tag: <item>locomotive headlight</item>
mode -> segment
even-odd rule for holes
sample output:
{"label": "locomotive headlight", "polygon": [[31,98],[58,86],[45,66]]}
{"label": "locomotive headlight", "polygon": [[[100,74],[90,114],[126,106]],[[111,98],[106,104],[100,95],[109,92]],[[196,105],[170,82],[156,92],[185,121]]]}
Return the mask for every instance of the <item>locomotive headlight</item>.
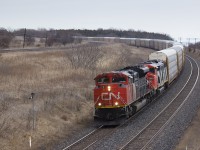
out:
{"label": "locomotive headlight", "polygon": [[118,106],[120,104],[117,102],[115,102],[115,106]]}
{"label": "locomotive headlight", "polygon": [[108,86],[108,91],[111,91],[111,86]]}
{"label": "locomotive headlight", "polygon": [[99,103],[98,102],[98,106],[101,106],[103,104]]}

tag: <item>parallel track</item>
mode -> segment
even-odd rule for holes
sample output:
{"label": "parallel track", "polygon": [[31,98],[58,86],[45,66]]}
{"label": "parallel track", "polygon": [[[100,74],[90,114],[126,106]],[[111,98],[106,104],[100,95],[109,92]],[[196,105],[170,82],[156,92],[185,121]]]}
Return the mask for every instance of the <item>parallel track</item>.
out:
{"label": "parallel track", "polygon": [[137,112],[136,114],[132,116],[128,119],[118,126],[103,126],[103,125],[98,127],[98,128],[92,131],[83,137],[66,147],[61,150],[75,150],[79,149],[81,150],[85,150],[92,146],[96,143],[102,140],[112,134],[122,126],[129,122],[132,119],[137,115],[138,115]]}
{"label": "parallel track", "polygon": [[[79,147],[76,145],[81,145],[79,144],[84,143],[85,146],[86,144],[86,147],[88,147],[87,143],[84,142],[86,141],[87,142],[88,137],[90,137],[96,134],[99,134],[97,133],[101,130],[103,126],[99,126],[98,128],[92,131],[80,139],[68,146],[63,149],[63,150],[74,149]],[[91,140],[90,143],[92,142],[93,144],[95,142],[95,138],[93,143]],[[83,146],[82,149],[84,149]]]}
{"label": "parallel track", "polygon": [[156,136],[157,137],[169,123],[174,117],[182,107],[185,103],[196,85],[199,78],[199,67],[195,60],[188,56],[187,57],[187,58],[190,62],[192,67],[192,71],[190,75],[190,77],[185,85],[172,101],[153,119],[150,123],[146,126],[135,136],[129,140],[126,144],[122,145],[119,149],[122,150],[126,149],[143,150],[148,148],[149,144],[153,142]]}
{"label": "parallel track", "polygon": [[[130,122],[129,121],[138,115],[139,115],[139,112],[140,112],[150,105],[152,103],[150,103],[147,105],[139,111],[128,119],[118,126],[100,126],[96,129],[92,131],[83,137],[79,139],[73,143],[66,147],[61,150],[76,150],[78,149],[85,150],[89,148],[94,145],[98,142],[102,140],[112,134],[121,127],[126,124]],[[162,95],[160,94],[154,99],[152,100],[154,101],[160,97]]]}

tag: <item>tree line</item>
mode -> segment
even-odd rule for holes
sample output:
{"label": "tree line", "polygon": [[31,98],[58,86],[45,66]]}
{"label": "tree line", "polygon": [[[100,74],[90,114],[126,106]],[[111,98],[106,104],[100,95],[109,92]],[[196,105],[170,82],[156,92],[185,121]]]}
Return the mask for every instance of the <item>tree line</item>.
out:
{"label": "tree line", "polygon": [[0,29],[0,48],[8,48],[11,41],[14,36],[12,32],[5,30],[7,29],[1,28]]}
{"label": "tree line", "polygon": [[195,52],[197,50],[195,49],[200,50],[200,42],[196,42],[196,43],[189,44],[188,47],[189,51],[191,51]]}
{"label": "tree line", "polygon": [[45,46],[53,46],[55,42],[56,43],[61,43],[59,44],[65,45],[69,43],[78,42],[72,37],[77,36],[81,36],[100,37],[114,37],[135,38],[139,38],[154,39],[173,40],[169,35],[160,33],[148,32],[144,31],[128,30],[107,29],[99,29],[95,30],[83,29],[69,29],[65,30],[61,29],[58,30],[54,29],[26,29],[19,29],[11,31],[8,30],[4,28],[0,28],[0,48],[8,48],[10,43],[14,37],[19,36],[24,37],[24,41],[26,45],[30,45],[30,44],[34,43],[35,38],[40,38],[45,41]]}

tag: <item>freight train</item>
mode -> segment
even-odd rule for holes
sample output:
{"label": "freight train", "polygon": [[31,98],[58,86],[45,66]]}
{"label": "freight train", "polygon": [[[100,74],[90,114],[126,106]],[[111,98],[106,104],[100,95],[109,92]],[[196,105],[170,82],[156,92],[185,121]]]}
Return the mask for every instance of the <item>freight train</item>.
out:
{"label": "freight train", "polygon": [[[116,120],[120,118],[128,118],[134,114],[143,107],[152,101],[153,96],[154,97],[166,89],[179,75],[184,66],[185,58],[184,47],[180,44],[176,44],[171,41],[155,40],[140,39],[121,39],[119,40],[126,42],[135,42],[134,45],[137,45],[137,41],[142,47],[147,47],[157,49],[165,48],[165,49],[151,53],[149,56],[149,60],[145,61],[133,66],[128,66],[121,69],[100,74],[95,77],[94,100],[94,120],[100,120],[111,121]],[[156,47],[155,43],[159,44]],[[112,38],[109,40],[113,40]]]}

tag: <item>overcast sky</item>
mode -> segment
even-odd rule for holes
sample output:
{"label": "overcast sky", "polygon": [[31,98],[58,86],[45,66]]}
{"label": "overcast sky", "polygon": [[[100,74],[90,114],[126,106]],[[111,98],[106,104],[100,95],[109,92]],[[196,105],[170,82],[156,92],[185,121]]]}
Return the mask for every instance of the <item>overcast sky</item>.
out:
{"label": "overcast sky", "polygon": [[15,29],[22,28],[29,28],[36,29],[40,28],[69,29],[94,29],[103,28],[105,29],[112,28],[128,30],[128,29],[141,30],[151,32],[167,33],[174,38],[182,37],[185,38],[200,38],[200,0],[0,0],[0,27]]}

